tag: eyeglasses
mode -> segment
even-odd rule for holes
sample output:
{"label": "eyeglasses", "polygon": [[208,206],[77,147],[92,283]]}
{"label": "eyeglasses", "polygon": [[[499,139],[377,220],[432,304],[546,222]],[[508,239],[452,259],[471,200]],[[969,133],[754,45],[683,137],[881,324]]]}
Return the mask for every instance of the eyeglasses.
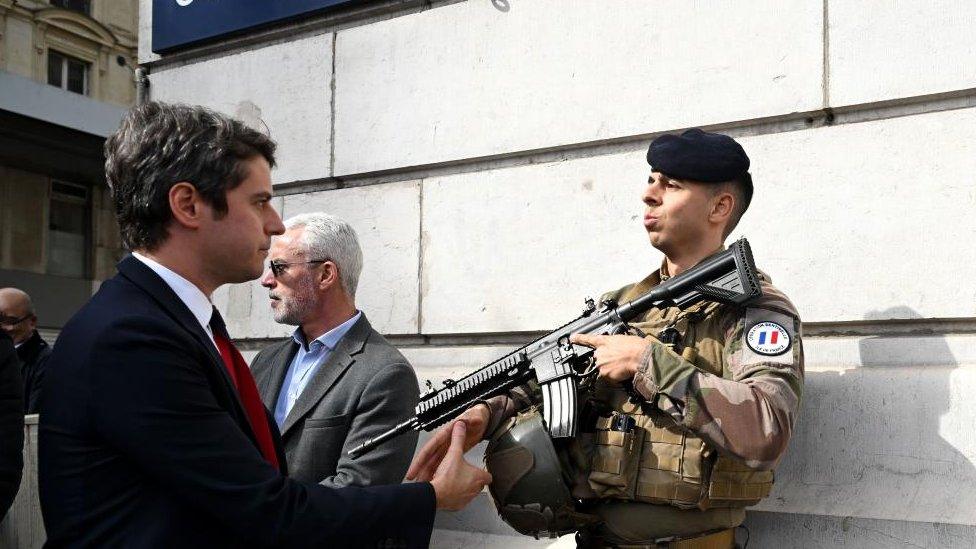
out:
{"label": "eyeglasses", "polygon": [[289,266],[295,265],[324,263],[331,260],[327,259],[317,260],[298,262],[285,262],[277,260],[272,260],[269,265],[269,267],[274,277],[279,277],[284,273]]}
{"label": "eyeglasses", "polygon": [[29,314],[22,317],[18,318],[7,316],[0,316],[0,326],[13,326],[18,324],[32,317],[33,316]]}

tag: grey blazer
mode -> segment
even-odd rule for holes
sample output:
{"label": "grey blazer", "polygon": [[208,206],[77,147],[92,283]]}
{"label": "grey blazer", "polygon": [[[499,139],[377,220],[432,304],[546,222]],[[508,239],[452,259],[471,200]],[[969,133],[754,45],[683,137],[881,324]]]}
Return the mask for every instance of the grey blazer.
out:
{"label": "grey blazer", "polygon": [[[360,486],[399,483],[403,480],[416,446],[417,432],[411,432],[389,441],[354,460],[348,457],[347,451],[412,416],[419,398],[418,381],[413,369],[404,356],[371,327],[364,314],[339,342],[335,350],[316,372],[298,399],[282,425],[281,434],[290,476],[299,480],[337,487],[352,485]],[[263,401],[269,410],[274,410],[288,368],[298,349],[298,343],[290,339],[268,346],[253,359],[251,369]]]}

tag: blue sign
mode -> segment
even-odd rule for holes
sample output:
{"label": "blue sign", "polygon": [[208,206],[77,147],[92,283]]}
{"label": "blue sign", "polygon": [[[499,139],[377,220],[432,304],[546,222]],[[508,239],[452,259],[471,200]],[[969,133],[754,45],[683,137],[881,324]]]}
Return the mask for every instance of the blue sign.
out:
{"label": "blue sign", "polygon": [[157,53],[165,53],[178,48],[276,23],[280,23],[316,12],[321,12],[337,6],[356,3],[365,0],[152,0],[152,50]]}

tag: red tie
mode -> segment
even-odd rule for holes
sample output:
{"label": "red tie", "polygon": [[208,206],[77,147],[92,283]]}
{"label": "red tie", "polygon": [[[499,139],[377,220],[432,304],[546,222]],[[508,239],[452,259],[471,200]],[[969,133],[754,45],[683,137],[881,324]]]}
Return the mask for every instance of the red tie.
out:
{"label": "red tie", "polygon": [[214,333],[214,339],[229,375],[235,386],[248,418],[263,457],[277,469],[280,469],[265,408],[261,399],[250,371],[240,352],[229,339],[223,320],[215,307],[210,325]]}

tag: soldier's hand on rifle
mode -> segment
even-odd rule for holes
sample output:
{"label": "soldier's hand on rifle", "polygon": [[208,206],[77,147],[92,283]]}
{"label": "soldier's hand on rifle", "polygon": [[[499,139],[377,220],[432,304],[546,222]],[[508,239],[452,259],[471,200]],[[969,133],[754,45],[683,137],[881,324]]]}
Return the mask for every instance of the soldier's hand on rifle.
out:
{"label": "soldier's hand on rifle", "polygon": [[493,479],[487,471],[469,464],[464,458],[464,446],[466,446],[466,424],[462,421],[455,421],[450,426],[450,443],[442,460],[437,467],[431,482],[436,495],[436,509],[454,511],[462,509]]}
{"label": "soldier's hand on rifle", "polygon": [[490,415],[488,407],[483,404],[479,404],[467,410],[453,422],[437,430],[415,456],[406,474],[407,480],[427,481],[431,480],[448,451],[452,441],[453,424],[463,422],[466,427],[466,433],[463,444],[462,453],[469,450],[482,440]]}
{"label": "soldier's hand on rifle", "polygon": [[570,339],[573,343],[586,346],[595,349],[594,356],[600,377],[617,382],[632,380],[640,365],[640,361],[644,352],[651,343],[648,339],[629,335],[607,335],[573,334]]}

